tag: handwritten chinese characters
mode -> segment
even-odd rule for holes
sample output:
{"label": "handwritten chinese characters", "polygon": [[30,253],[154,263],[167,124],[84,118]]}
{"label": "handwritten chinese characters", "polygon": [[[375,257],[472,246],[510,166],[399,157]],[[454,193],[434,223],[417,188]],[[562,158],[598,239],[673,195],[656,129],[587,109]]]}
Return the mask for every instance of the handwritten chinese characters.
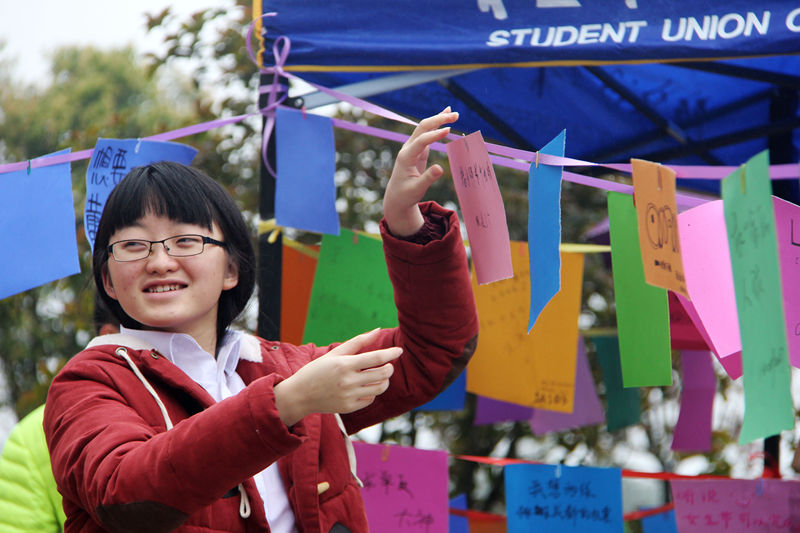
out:
{"label": "handwritten chinese characters", "polygon": [[727,231],[742,347],[742,359],[745,393],[745,414],[739,441],[743,443],[778,433],[794,426],[794,413],[791,396],[786,333],[777,243],[766,152],[762,152],[722,181],[723,208]]}
{"label": "handwritten chinese characters", "polygon": [[619,469],[608,468],[570,467],[559,465],[518,464],[506,466],[505,473],[508,533],[535,531],[545,533],[570,531],[617,532],[622,530],[621,485],[621,473]]}
{"label": "handwritten chinese characters", "polygon": [[385,532],[448,533],[448,468],[446,452],[424,450],[408,447],[354,442],[357,459],[357,473],[363,484],[362,491],[370,530]]}
{"label": "handwritten chinese characters", "polygon": [[105,139],[99,138],[97,142],[88,165],[86,180],[86,201],[84,213],[84,228],[87,239],[93,248],[98,225],[107,199],[114,187],[135,167],[165,160],[174,161],[188,165],[193,159],[197,151],[191,147],[176,143],[130,139]]}
{"label": "handwritten chinese characters", "polygon": [[447,144],[447,150],[453,180],[464,220],[479,285],[513,277],[513,273],[509,249],[509,237],[505,211],[497,180],[484,142],[480,132],[476,132]]}
{"label": "handwritten chinese characters", "polygon": [[678,528],[681,533],[764,532],[796,531],[800,525],[800,513],[797,509],[797,502],[800,497],[800,483],[796,482],[764,479],[752,480],[721,479],[717,480],[671,480],[671,485]]}

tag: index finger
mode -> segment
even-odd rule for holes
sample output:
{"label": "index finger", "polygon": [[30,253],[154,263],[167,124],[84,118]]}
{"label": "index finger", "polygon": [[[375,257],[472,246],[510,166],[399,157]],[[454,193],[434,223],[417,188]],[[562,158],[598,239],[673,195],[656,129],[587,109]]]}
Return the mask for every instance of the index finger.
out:
{"label": "index finger", "polygon": [[446,124],[452,123],[458,120],[459,113],[450,111],[450,106],[447,106],[444,110],[434,116],[428,117],[419,122],[419,123],[410,136],[408,142],[411,142],[424,133],[437,129]]}
{"label": "index finger", "polygon": [[352,364],[355,369],[359,371],[365,370],[381,366],[398,358],[403,352],[402,348],[398,347],[391,347],[382,349],[353,355],[348,358],[348,362]]}

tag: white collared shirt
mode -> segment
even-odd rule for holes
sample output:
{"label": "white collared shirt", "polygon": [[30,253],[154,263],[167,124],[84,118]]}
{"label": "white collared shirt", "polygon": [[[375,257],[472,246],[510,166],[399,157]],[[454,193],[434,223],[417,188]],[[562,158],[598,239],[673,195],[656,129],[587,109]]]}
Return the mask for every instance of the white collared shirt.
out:
{"label": "white collared shirt", "polygon": [[[185,334],[145,330],[137,330],[120,327],[121,333],[131,335],[146,341],[208,392],[217,403],[240,392],[247,386],[235,371],[240,358],[240,351],[243,333],[230,329],[222,340],[217,358],[202,349],[192,337]],[[253,477],[263,502],[270,529],[276,533],[296,533],[295,520],[276,462]]]}

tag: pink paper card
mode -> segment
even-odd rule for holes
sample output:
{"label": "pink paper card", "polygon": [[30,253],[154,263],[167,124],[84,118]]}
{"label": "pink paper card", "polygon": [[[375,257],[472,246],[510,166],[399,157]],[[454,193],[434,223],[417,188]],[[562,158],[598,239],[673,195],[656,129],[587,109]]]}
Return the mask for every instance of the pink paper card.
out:
{"label": "pink paper card", "polygon": [[684,270],[689,298],[708,336],[709,345],[720,360],[741,351],[741,344],[729,249],[722,200],[709,202],[681,213],[678,218]]}
{"label": "pink paper card", "polygon": [[448,452],[424,450],[403,446],[354,442],[357,461],[357,474],[363,485],[362,492],[370,531],[390,533],[410,532],[429,533],[448,533],[449,524],[448,473]]}
{"label": "pink paper card", "polygon": [[446,145],[452,176],[466,229],[478,283],[485,284],[513,277],[508,228],[504,205],[494,171],[481,133],[478,131]]}
{"label": "pink paper card", "polygon": [[[708,347],[713,346],[713,343],[700,318],[692,302],[680,295],[676,295],[679,301],[692,321]],[[743,372],[742,367],[741,350],[740,350],[721,359],[715,352],[715,355],[730,378],[735,380],[742,376]]]}
{"label": "pink paper card", "polygon": [[783,301],[786,326],[790,365],[800,368],[800,207],[779,198],[773,197],[774,208],[782,286]]}
{"label": "pink paper card", "polygon": [[795,502],[800,498],[800,483],[792,481],[784,481],[768,479],[747,480],[729,479],[718,480],[674,480],[670,482],[675,508],[677,526],[680,533],[783,532],[796,531],[800,525],[800,519]]}

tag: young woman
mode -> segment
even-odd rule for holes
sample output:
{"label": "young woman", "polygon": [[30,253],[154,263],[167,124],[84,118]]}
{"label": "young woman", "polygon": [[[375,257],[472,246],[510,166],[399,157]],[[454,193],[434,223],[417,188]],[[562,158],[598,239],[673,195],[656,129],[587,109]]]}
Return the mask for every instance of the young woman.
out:
{"label": "young woman", "polygon": [[381,229],[389,275],[393,283],[400,327],[377,329],[331,347],[297,346],[261,339],[228,328],[248,302],[255,280],[254,254],[247,228],[232,198],[213,180],[193,168],[166,162],[134,169],[111,193],[97,231],[93,260],[97,288],[122,325],[120,334],[97,337],[60,372],[49,389],[44,425],[56,479],[67,517],[66,531],[188,531],[359,532],[368,530],[351,448],[347,435],[406,411],[431,399],[463,370],[476,345],[478,324],[457,216],[433,203],[418,203],[431,183],[443,174],[438,164],[426,169],[429,145],[444,138],[457,115],[448,110],[422,121],[400,151],[384,199],[384,218]]}

